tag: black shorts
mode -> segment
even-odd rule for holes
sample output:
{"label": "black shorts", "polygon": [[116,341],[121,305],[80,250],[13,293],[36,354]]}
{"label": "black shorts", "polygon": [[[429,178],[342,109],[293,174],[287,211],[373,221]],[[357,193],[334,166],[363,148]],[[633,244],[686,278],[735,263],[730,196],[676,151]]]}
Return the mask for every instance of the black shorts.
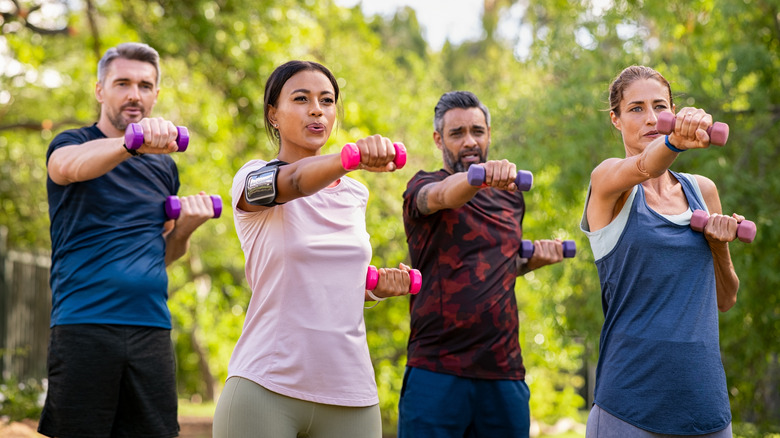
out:
{"label": "black shorts", "polygon": [[39,433],[60,438],[123,437],[153,437],[162,438],[178,436],[177,399],[175,376],[175,358],[169,330],[151,327],[85,324],[56,326],[52,329],[48,353],[48,392],[39,425]]}

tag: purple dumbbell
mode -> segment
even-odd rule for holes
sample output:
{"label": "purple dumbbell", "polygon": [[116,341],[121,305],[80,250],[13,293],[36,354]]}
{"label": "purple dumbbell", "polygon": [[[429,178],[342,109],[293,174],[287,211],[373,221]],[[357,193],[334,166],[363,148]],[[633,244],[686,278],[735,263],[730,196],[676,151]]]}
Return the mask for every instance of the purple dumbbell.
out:
{"label": "purple dumbbell", "polygon": [[[467,179],[470,185],[475,186],[484,186],[486,172],[484,167],[480,165],[471,165],[468,170]],[[524,170],[519,170],[514,181],[519,191],[528,191],[532,187],[533,181],[533,175],[531,172]]]}
{"label": "purple dumbbell", "polygon": [[[356,144],[352,143],[348,143],[341,149],[341,160],[343,168],[349,171],[357,169],[359,167],[361,159],[360,155],[360,151]],[[393,161],[395,164],[397,169],[401,169],[405,166],[407,159],[407,154],[405,146],[401,143],[393,143],[396,154]]]}
{"label": "purple dumbbell", "polygon": [[[139,123],[129,123],[126,129],[125,136],[125,144],[128,149],[138,149],[143,145],[144,141],[143,129]],[[179,125],[177,128],[178,135],[177,136],[176,142],[178,146],[178,152],[183,152],[187,149],[189,142],[189,134],[187,128]]]}
{"label": "purple dumbbell", "polygon": [[[706,129],[706,131],[710,138],[710,143],[719,146],[725,145],[728,139],[729,133],[729,127],[727,124],[720,122],[716,122]],[[669,112],[662,112],[658,114],[657,129],[659,133],[667,135],[671,134],[674,130],[676,122],[676,116]]]}
{"label": "purple dumbbell", "polygon": [[[533,242],[530,240],[522,240],[521,244],[520,257],[522,258],[529,259],[533,256],[535,248]],[[573,258],[576,253],[576,245],[575,241],[571,240],[565,240],[562,242],[563,252],[563,258]]]}
{"label": "purple dumbbell", "polygon": [[[181,199],[177,196],[167,196],[165,203],[165,208],[166,216],[170,219],[177,219],[181,213]],[[213,213],[213,218],[219,218],[221,215],[223,207],[222,198],[218,195],[210,195],[212,202],[214,214]]]}
{"label": "purple dumbbell", "polygon": [[[409,294],[415,295],[421,290],[421,275],[420,271],[416,269],[409,270],[409,273],[411,282],[410,287]],[[368,267],[366,278],[366,290],[374,290],[378,283],[379,276],[378,269],[372,265]]]}
{"label": "purple dumbbell", "polygon": [[[738,224],[736,235],[739,240],[746,243],[751,243],[755,238],[757,230],[756,225],[754,222],[748,220],[744,220]],[[709,214],[705,211],[696,209],[693,213],[690,222],[690,227],[695,231],[702,232],[708,222]]]}

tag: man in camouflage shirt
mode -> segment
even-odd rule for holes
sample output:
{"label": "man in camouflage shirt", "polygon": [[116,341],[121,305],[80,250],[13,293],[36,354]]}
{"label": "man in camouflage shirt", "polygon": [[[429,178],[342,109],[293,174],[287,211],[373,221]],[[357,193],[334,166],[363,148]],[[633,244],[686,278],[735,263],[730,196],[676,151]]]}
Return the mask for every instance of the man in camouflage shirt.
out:
{"label": "man in camouflage shirt", "polygon": [[[443,94],[435,109],[433,138],[443,157],[443,169],[433,172],[420,171],[410,181],[404,194],[404,221],[412,265],[421,271],[423,282],[420,294],[411,297],[411,324],[407,366],[399,407],[399,438],[474,437],[528,437],[530,424],[529,401],[518,331],[518,312],[514,289],[517,277],[537,268],[562,261],[563,255],[560,240],[536,241],[534,255],[528,260],[519,257],[525,204],[523,196],[515,184],[516,166],[506,160],[487,160],[490,132],[490,111],[470,92],[456,91]],[[469,185],[466,172],[471,164],[479,164],[485,167],[485,183],[482,187]]]}

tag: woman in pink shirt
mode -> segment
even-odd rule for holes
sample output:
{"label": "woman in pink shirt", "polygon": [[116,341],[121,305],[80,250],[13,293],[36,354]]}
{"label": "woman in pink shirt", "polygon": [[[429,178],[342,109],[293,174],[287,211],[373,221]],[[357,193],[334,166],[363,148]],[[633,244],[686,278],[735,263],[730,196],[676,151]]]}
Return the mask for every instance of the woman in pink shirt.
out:
{"label": "woman in pink shirt", "polygon": [[[366,274],[371,258],[371,248],[365,222],[368,189],[348,176],[339,154],[319,155],[336,121],[339,87],[330,70],[315,62],[292,61],[278,67],[267,80],[264,100],[266,129],[280,146],[278,156],[271,161],[251,160],[235,175],[232,190],[235,225],[246,260],[246,273],[252,292],[243,329],[230,361],[227,381],[215,411],[213,437],[381,437],[381,422],[375,378],[368,349],[363,314],[364,302],[409,293],[410,283],[409,267],[401,264],[399,269],[381,269],[377,286],[373,291],[366,291]],[[389,139],[376,135],[356,141],[360,154],[359,169],[377,172],[396,171],[394,146]]]}

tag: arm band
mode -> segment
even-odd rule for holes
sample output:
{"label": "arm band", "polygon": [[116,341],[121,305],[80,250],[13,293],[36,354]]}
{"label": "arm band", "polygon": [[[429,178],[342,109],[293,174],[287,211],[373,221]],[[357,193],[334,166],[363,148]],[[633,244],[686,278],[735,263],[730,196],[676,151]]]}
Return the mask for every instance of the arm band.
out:
{"label": "arm band", "polygon": [[245,197],[247,202],[252,205],[265,206],[269,206],[278,205],[275,201],[277,194],[277,182],[278,166],[272,165],[251,172],[247,175],[245,183]]}

